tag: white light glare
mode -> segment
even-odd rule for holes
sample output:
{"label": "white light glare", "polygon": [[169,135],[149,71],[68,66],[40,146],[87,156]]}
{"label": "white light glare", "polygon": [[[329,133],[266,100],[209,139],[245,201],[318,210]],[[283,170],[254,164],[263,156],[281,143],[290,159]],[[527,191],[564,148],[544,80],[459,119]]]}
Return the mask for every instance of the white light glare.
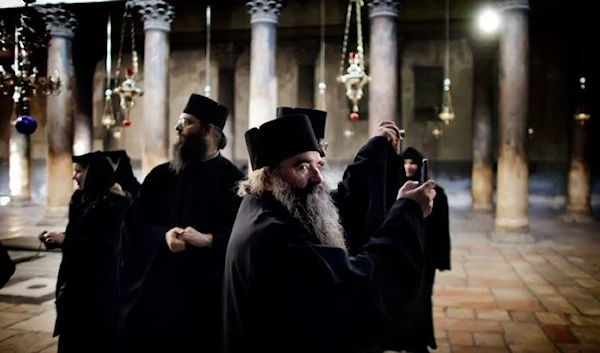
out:
{"label": "white light glare", "polygon": [[493,9],[484,9],[480,14],[478,19],[478,23],[479,27],[483,32],[488,34],[497,32],[500,25],[500,16],[497,10]]}

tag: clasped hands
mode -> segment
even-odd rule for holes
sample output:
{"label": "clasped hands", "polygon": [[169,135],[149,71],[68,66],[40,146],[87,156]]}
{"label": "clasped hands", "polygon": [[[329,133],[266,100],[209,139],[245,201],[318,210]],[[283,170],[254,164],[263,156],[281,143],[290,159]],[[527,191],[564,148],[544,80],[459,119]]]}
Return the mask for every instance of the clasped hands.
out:
{"label": "clasped hands", "polygon": [[212,240],[213,238],[211,234],[204,234],[189,226],[184,229],[179,227],[175,227],[166,232],[165,236],[166,242],[170,250],[175,253],[180,252],[186,249],[187,244],[198,247],[208,247],[212,246]]}

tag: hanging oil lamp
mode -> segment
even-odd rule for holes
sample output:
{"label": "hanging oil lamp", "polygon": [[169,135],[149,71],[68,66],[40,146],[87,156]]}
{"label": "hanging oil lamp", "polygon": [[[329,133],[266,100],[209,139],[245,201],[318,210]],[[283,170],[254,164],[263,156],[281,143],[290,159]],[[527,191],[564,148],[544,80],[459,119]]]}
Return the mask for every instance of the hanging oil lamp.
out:
{"label": "hanging oil lamp", "polygon": [[445,44],[446,48],[445,53],[445,58],[444,71],[445,77],[443,83],[443,94],[442,105],[440,110],[439,117],[447,126],[455,119],[455,115],[452,102],[451,91],[451,81],[449,77],[450,65],[450,56],[449,47],[450,43],[449,34],[450,30],[449,25],[449,12],[450,0],[446,0],[445,21]]}
{"label": "hanging oil lamp", "polygon": [[582,76],[579,80],[580,85],[579,86],[579,100],[574,117],[579,124],[583,125],[589,120],[591,116],[589,112],[584,103],[586,83],[586,78]]}
{"label": "hanging oil lamp", "polygon": [[[346,24],[342,52],[342,56],[339,75],[336,79],[346,87],[346,95],[352,103],[352,111],[349,116],[352,121],[359,119],[359,103],[364,94],[363,87],[371,80],[367,74],[365,68],[365,60],[362,34],[361,13],[361,8],[363,5],[363,0],[350,0],[347,9]],[[346,59],[346,53],[348,41],[349,31],[353,5],[355,5],[356,14],[357,36],[357,44],[356,51],[348,53],[348,66],[344,75],[344,66]]]}
{"label": "hanging oil lamp", "polygon": [[[131,125],[130,112],[136,105],[136,98],[142,96],[144,92],[142,88],[137,82],[139,73],[139,59],[135,44],[135,27],[133,21],[133,17],[131,13],[133,10],[131,6],[126,5],[126,9],[123,18],[123,27],[121,34],[120,46],[118,55],[116,72],[115,73],[117,84],[113,89],[113,93],[119,96],[120,108],[122,109],[124,118],[120,124],[124,127],[128,127]],[[128,23],[130,28],[132,66],[124,70],[124,77],[121,77],[122,69],[122,62],[123,48],[125,33],[125,28]]]}

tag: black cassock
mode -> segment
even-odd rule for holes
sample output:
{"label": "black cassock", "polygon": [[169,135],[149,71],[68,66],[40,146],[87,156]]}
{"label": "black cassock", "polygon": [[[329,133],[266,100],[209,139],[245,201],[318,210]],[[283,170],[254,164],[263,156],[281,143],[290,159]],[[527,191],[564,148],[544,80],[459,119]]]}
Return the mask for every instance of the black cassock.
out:
{"label": "black cassock", "polygon": [[120,229],[129,205],[129,198],[108,191],[91,195],[77,189],[72,197],[69,208],[69,219],[62,248],[62,259],[58,273],[56,303],[57,316],[54,335],[60,335],[58,349],[60,353],[74,352],[111,353],[116,351],[119,319],[119,297]]}
{"label": "black cassock", "polygon": [[420,242],[422,213],[418,204],[411,200],[401,200],[395,203],[383,224],[357,256],[352,258],[343,249],[323,245],[288,213],[286,209],[271,196],[249,196],[244,198],[236,220],[227,252],[224,285],[224,340],[227,353],[256,352],[356,352],[373,345],[381,333],[383,321],[380,298],[381,290],[392,290],[399,295],[399,300],[411,301],[422,279],[423,261]]}
{"label": "black cassock", "polygon": [[[166,163],[155,168],[145,178],[129,215],[127,224],[128,250],[124,261],[122,278],[124,297],[123,313],[125,318],[124,347],[127,352],[218,352],[221,346],[220,297],[222,286],[222,274],[226,248],[230,234],[241,199],[235,193],[235,186],[244,176],[230,161],[219,155],[213,159],[191,165],[179,174],[175,174]],[[211,248],[200,248],[190,245],[181,253],[172,253],[166,244],[165,235],[172,227],[192,227],[200,232],[214,235]]]}

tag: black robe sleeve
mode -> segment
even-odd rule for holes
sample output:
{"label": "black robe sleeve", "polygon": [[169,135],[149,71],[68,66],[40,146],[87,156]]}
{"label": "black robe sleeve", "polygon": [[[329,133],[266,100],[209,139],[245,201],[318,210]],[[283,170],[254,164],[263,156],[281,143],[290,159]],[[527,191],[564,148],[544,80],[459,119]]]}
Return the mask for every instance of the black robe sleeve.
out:
{"label": "black robe sleeve", "polygon": [[448,200],[446,195],[444,189],[438,186],[436,189],[436,196],[434,200],[434,206],[431,215],[426,218],[426,251],[428,257],[430,257],[433,263],[433,267],[442,271],[451,269],[451,241],[449,219],[449,211]]}
{"label": "black robe sleeve", "polygon": [[393,170],[398,167],[398,156],[389,142],[383,137],[374,137],[365,144],[358,153],[352,164],[348,166],[343,175],[343,181],[339,183],[337,190],[331,194],[340,213],[341,222],[345,231],[348,245],[351,253],[356,254],[368,241],[373,232],[380,227],[395,199],[399,186],[399,180],[390,180],[396,178],[397,171]]}
{"label": "black robe sleeve", "polygon": [[4,287],[4,286],[10,279],[14,273],[16,268],[15,264],[10,257],[6,249],[0,243],[0,288]]}

